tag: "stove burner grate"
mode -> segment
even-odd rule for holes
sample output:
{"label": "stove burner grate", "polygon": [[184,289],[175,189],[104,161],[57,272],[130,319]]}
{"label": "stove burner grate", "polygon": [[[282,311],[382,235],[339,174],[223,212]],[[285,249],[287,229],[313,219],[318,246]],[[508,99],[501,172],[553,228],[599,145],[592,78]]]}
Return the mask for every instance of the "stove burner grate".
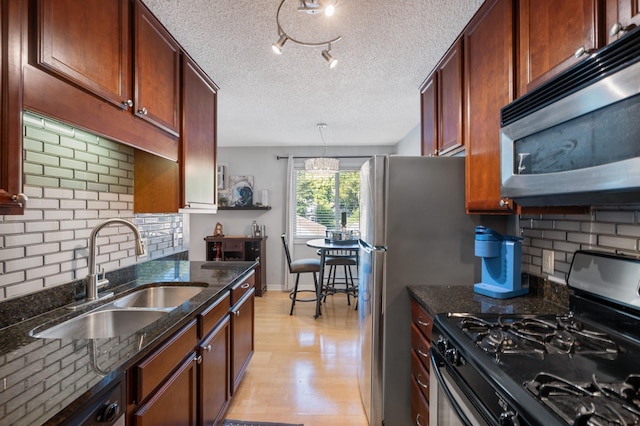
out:
{"label": "stove burner grate", "polygon": [[460,316],[459,327],[485,352],[496,355],[496,361],[500,361],[500,354],[532,354],[538,356],[546,354],[585,354],[606,355],[617,354],[621,351],[618,346],[607,333],[591,330],[570,314],[557,316],[550,319],[531,317],[511,317],[499,316],[492,320],[470,315]]}
{"label": "stove burner grate", "polygon": [[524,383],[525,388],[535,396],[567,424],[577,426],[640,425],[640,375],[629,375],[623,383],[599,383],[594,373],[591,383],[574,383],[552,374],[541,372],[532,380]]}

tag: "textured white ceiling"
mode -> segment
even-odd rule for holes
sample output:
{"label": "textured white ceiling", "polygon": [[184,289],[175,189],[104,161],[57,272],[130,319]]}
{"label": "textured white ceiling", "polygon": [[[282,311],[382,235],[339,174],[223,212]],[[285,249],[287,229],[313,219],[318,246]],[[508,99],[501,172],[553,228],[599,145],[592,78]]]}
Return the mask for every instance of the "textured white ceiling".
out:
{"label": "textured white ceiling", "polygon": [[332,54],[340,62],[331,70],[321,55],[322,47],[310,48],[287,42],[281,56],[272,53],[271,46],[278,38],[275,16],[280,0],[143,0],[151,10],[219,87],[218,146],[293,146],[322,145],[316,123],[328,123],[324,132],[327,145],[393,145],[409,133],[420,121],[419,86],[484,0],[341,0],[333,18],[296,12],[298,0],[286,0],[281,13],[281,25],[292,37],[306,41],[323,41],[341,35],[343,39],[332,46]]}

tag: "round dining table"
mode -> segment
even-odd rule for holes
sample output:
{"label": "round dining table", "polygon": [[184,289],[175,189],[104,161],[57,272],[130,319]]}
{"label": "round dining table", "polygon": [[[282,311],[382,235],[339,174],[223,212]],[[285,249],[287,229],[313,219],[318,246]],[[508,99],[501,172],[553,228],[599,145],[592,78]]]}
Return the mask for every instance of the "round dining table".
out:
{"label": "round dining table", "polygon": [[326,253],[331,250],[359,250],[359,244],[358,240],[336,241],[323,238],[308,240],[305,245],[314,248],[319,249],[320,257],[319,286],[317,286],[316,311],[314,318],[316,318],[321,315],[321,299],[324,276],[324,272]]}

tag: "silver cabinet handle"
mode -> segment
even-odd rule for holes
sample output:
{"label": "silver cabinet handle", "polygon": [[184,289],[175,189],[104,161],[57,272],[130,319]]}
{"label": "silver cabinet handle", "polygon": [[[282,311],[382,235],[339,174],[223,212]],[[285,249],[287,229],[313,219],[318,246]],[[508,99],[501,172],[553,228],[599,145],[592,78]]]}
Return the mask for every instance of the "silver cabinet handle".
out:
{"label": "silver cabinet handle", "polygon": [[416,320],[419,325],[426,327],[430,326],[432,324],[428,321],[423,321],[421,317],[418,317]]}
{"label": "silver cabinet handle", "polygon": [[242,289],[246,289],[250,287],[250,283],[245,283],[241,285],[241,287]]}
{"label": "silver cabinet handle", "polygon": [[421,345],[419,347],[415,348],[416,352],[422,357],[427,359],[430,357],[428,353],[424,351],[424,350]]}
{"label": "silver cabinet handle", "polygon": [[201,364],[202,362],[202,356],[200,355],[193,357],[193,362],[194,360],[197,364]]}
{"label": "silver cabinet handle", "polygon": [[499,204],[500,207],[507,208],[509,204],[509,203],[507,199],[500,199]]}
{"label": "silver cabinet handle", "polygon": [[421,380],[422,376],[422,374],[418,374],[418,375],[416,378],[417,381],[420,386],[424,389],[429,389],[429,385],[427,382],[426,384]]}
{"label": "silver cabinet handle", "polygon": [[207,345],[204,349],[208,352],[210,352],[212,350],[212,346],[211,345]]}
{"label": "silver cabinet handle", "polygon": [[595,52],[595,49],[585,48],[587,47],[581,46],[575,51],[574,55],[577,59],[586,54],[588,55]]}
{"label": "silver cabinet handle", "polygon": [[16,202],[22,205],[22,207],[26,208],[28,200],[28,198],[24,193],[21,193],[11,196],[11,201]]}
{"label": "silver cabinet handle", "polygon": [[616,22],[616,23],[612,25],[609,32],[609,37],[613,37],[617,35],[621,35],[629,31],[635,27],[633,24],[625,26],[620,23],[621,22]]}
{"label": "silver cabinet handle", "polygon": [[146,108],[144,106],[143,108],[138,110],[138,113],[142,115],[145,115],[146,116],[148,112]]}
{"label": "silver cabinet handle", "polygon": [[121,107],[124,109],[126,109],[133,106],[133,101],[130,99],[129,99],[121,102]]}
{"label": "silver cabinet handle", "polygon": [[420,420],[423,417],[422,414],[418,413],[416,416],[415,422],[416,420],[416,426],[423,426],[423,425]]}

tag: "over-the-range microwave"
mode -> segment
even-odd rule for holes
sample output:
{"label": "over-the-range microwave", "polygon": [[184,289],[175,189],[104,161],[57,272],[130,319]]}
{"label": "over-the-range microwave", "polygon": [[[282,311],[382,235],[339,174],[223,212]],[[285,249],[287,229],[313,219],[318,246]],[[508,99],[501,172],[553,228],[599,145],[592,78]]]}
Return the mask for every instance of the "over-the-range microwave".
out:
{"label": "over-the-range microwave", "polygon": [[501,109],[501,196],[511,198],[523,206],[589,205],[640,203],[640,26],[534,90]]}

